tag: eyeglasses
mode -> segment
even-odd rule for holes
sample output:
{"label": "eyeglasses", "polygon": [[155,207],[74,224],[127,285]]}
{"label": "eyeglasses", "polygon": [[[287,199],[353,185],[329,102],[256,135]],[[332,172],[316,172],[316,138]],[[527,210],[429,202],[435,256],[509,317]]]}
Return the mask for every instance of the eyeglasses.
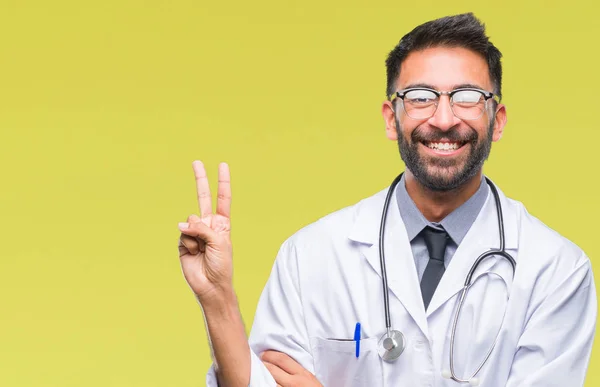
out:
{"label": "eyeglasses", "polygon": [[457,89],[447,92],[438,91],[433,89],[419,87],[400,90],[389,97],[392,102],[396,98],[400,98],[405,112],[410,118],[417,119],[428,119],[434,115],[438,107],[441,95],[449,95],[451,110],[456,117],[466,120],[474,120],[481,117],[487,106],[487,100],[492,99],[499,103],[499,99],[495,94],[476,88],[463,88]]}

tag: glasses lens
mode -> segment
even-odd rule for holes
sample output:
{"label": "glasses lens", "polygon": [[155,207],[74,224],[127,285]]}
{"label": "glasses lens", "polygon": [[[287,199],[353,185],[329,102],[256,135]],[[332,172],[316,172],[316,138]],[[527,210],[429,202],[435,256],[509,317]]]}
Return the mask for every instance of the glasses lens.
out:
{"label": "glasses lens", "polygon": [[403,99],[405,111],[409,117],[416,119],[422,119],[431,117],[435,111],[438,100],[437,96],[434,92],[427,90],[416,89],[406,92]]}
{"label": "glasses lens", "polygon": [[452,108],[455,115],[460,118],[465,119],[477,119],[483,114],[485,107],[485,100],[484,96],[481,92],[473,90],[462,90],[453,94],[452,99]]}

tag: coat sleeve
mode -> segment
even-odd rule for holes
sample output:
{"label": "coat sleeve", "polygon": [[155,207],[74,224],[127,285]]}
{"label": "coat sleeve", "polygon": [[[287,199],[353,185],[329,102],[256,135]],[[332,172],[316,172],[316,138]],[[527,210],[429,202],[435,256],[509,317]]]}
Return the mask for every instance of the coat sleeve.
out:
{"label": "coat sleeve", "polygon": [[[249,387],[275,387],[276,383],[259,358],[262,352],[269,350],[276,350],[287,354],[309,371],[314,373],[314,365],[308,342],[307,334],[299,287],[297,258],[298,259],[297,249],[289,238],[282,245],[277,255],[272,271],[259,300],[248,342],[251,350],[251,375]],[[213,363],[209,369],[206,380],[207,386],[212,387],[218,387]]]}
{"label": "coat sleeve", "polygon": [[597,300],[590,260],[582,254],[575,267],[553,286],[531,315],[520,338],[506,387],[522,387],[583,386],[590,357],[595,332],[597,313]]}

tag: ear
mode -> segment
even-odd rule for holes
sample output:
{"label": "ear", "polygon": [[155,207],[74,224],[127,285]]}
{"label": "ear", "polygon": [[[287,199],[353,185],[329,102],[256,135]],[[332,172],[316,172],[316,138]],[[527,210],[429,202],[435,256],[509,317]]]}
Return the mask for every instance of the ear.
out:
{"label": "ear", "polygon": [[385,129],[387,138],[393,141],[397,141],[398,137],[397,128],[396,129],[395,110],[393,104],[389,101],[385,101],[382,106],[382,115],[384,119],[386,128]]}
{"label": "ear", "polygon": [[499,104],[496,109],[493,134],[492,140],[495,142],[500,140],[502,136],[504,128],[506,124],[507,120],[506,108],[504,104]]}

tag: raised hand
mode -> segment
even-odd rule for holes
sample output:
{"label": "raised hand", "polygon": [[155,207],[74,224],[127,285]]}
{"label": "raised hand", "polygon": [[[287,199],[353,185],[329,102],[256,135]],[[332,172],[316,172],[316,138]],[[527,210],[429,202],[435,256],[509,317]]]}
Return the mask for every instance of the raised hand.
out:
{"label": "raised hand", "polygon": [[179,223],[179,228],[182,233],[179,240],[179,255],[183,274],[189,286],[201,302],[219,298],[225,292],[233,292],[232,277],[232,246],[230,236],[231,224],[230,220],[231,198],[230,171],[227,164],[223,163],[219,164],[218,187],[216,213],[213,213],[211,195],[207,175],[203,164],[199,161],[193,161],[193,166],[196,182],[200,216],[190,215],[185,223]]}

